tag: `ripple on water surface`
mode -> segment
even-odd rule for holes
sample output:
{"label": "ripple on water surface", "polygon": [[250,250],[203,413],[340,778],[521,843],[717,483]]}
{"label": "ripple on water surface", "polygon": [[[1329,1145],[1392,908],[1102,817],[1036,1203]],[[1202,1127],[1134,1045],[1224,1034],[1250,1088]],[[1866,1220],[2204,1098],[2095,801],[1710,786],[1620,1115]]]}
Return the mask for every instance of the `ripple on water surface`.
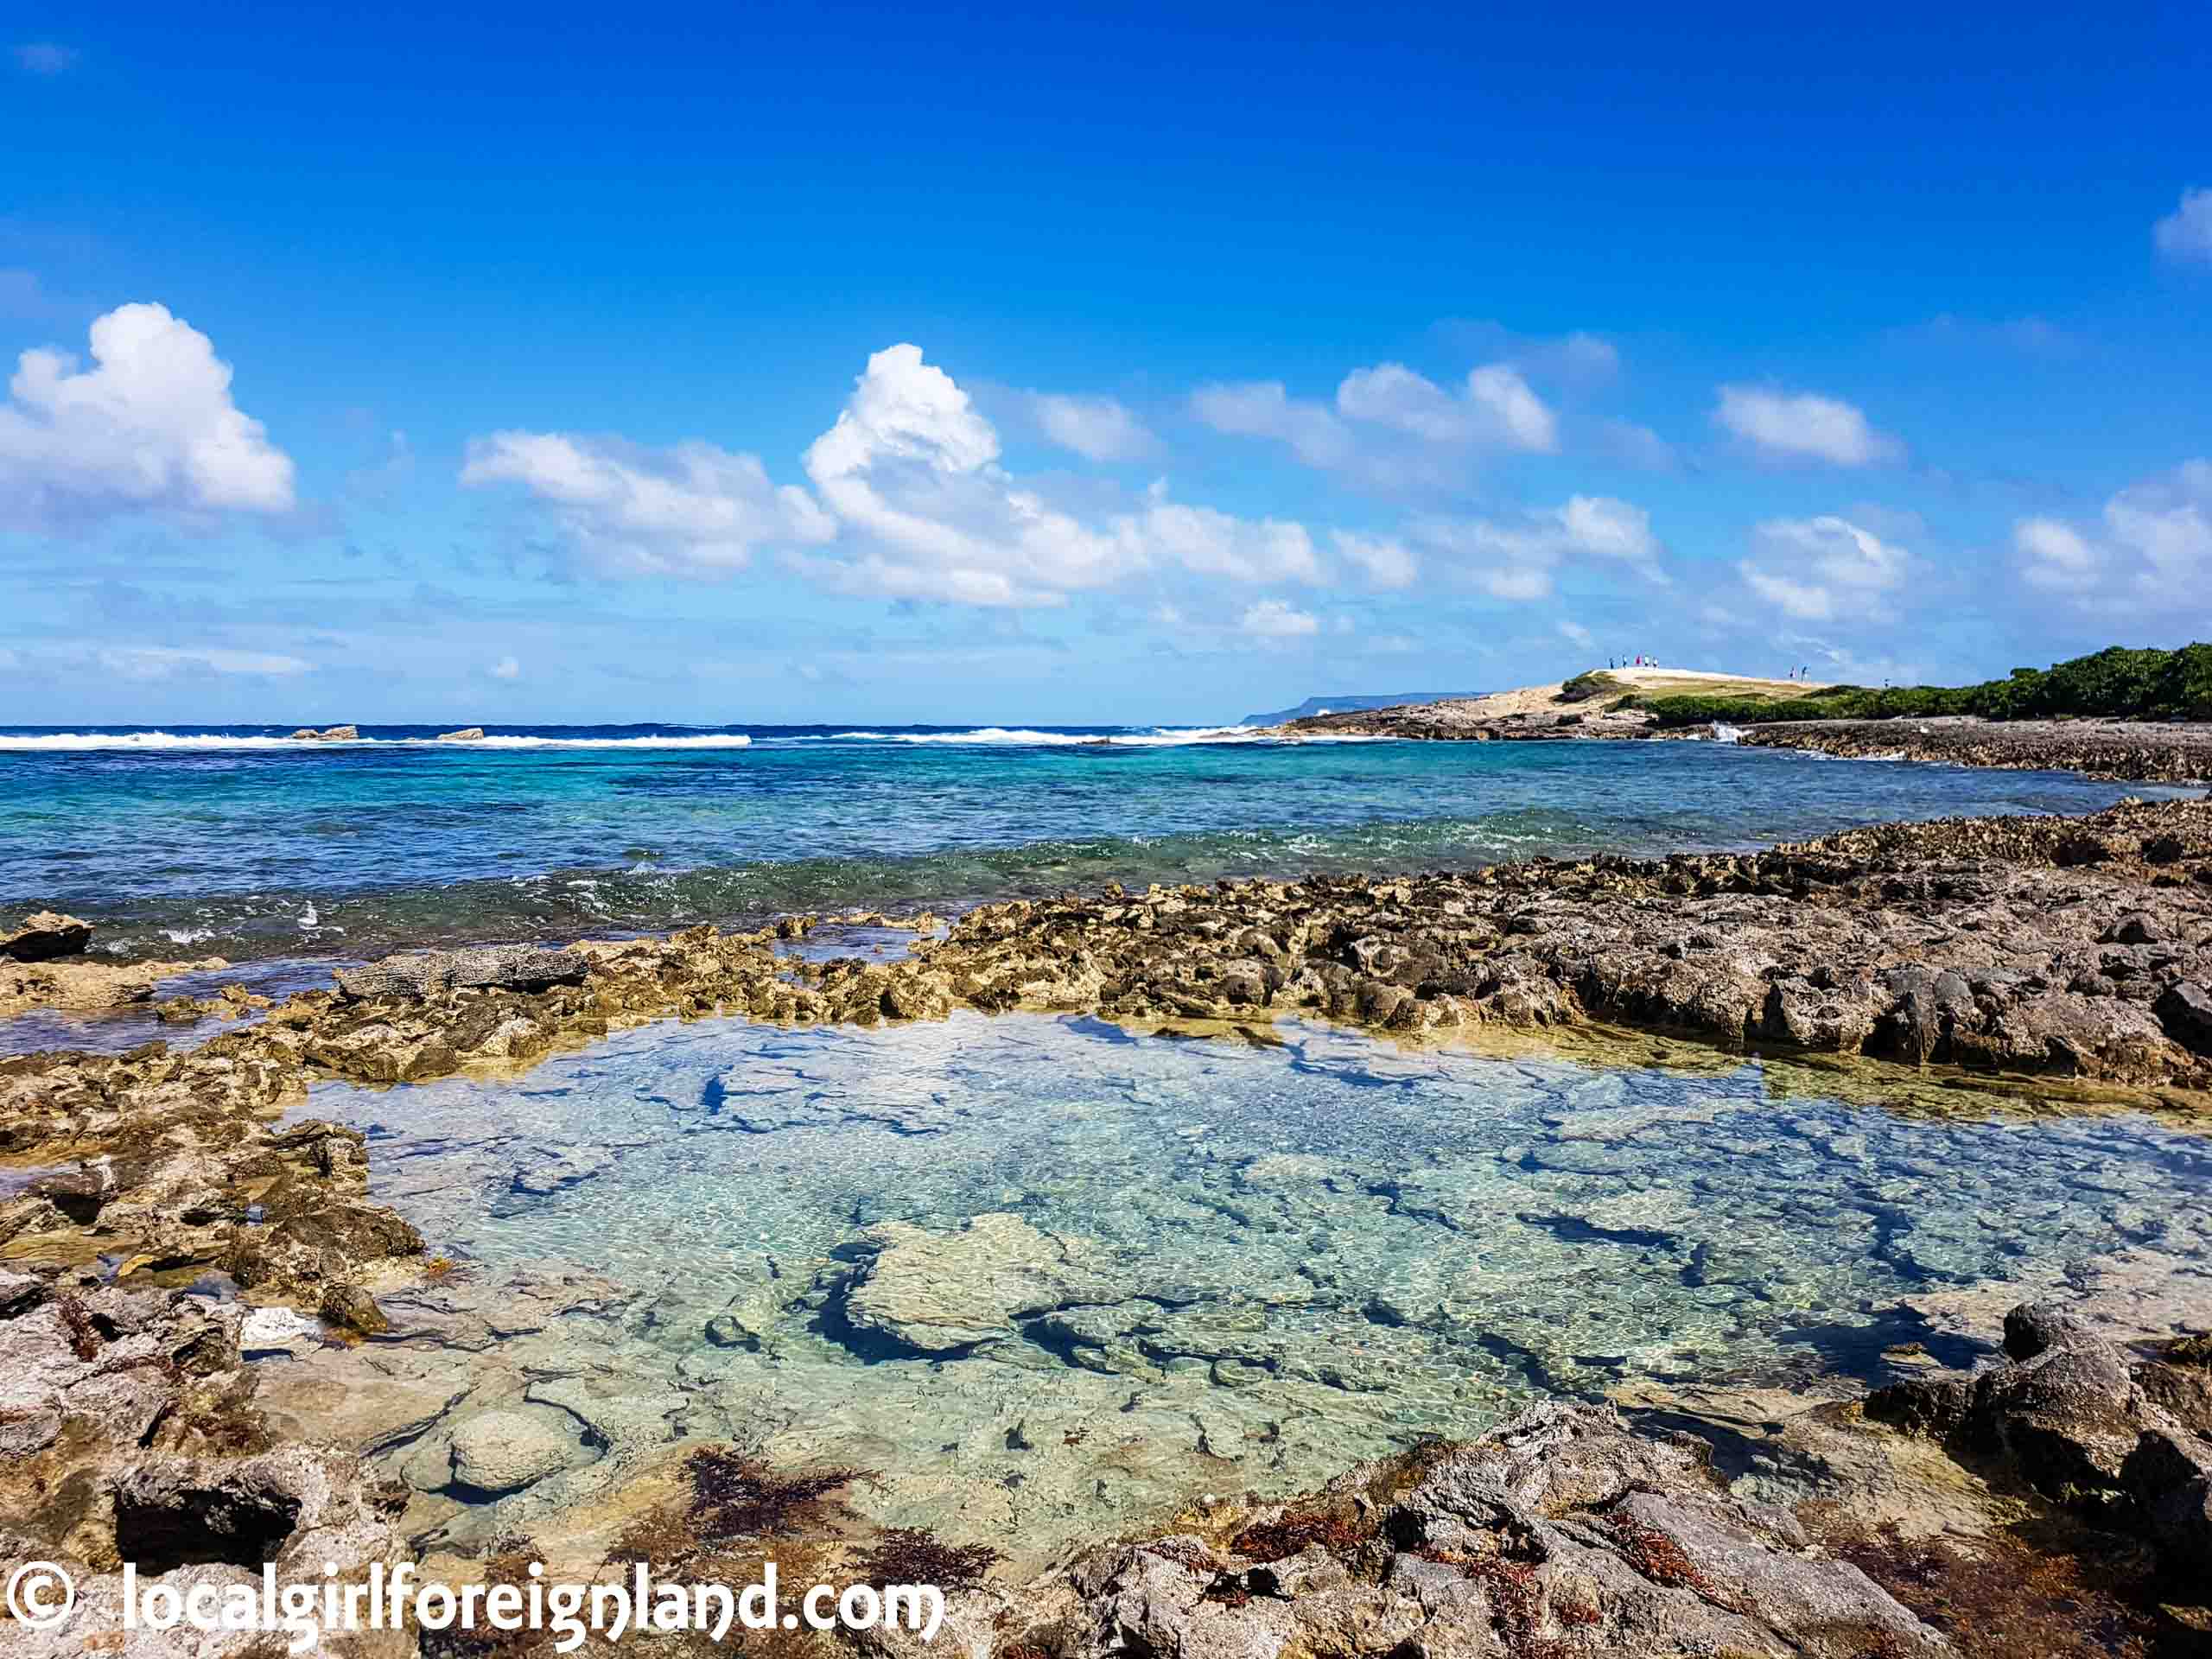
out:
{"label": "ripple on water surface", "polygon": [[1141,1039],[1087,1020],[970,1016],[891,1030],[791,1032],[721,1020],[639,1029],[504,1082],[454,1079],[382,1093],[324,1086],[309,1109],[372,1128],[378,1194],[422,1225],[434,1249],[494,1267],[560,1261],[603,1271],[644,1293],[624,1318],[576,1323],[575,1364],[721,1402],[710,1433],[766,1411],[779,1449],[882,1469],[878,1514],[1005,1538],[1094,1537],[1209,1490],[1298,1489],[1422,1433],[1477,1431],[1538,1392],[1749,1376],[1862,1359],[1900,1333],[1899,1299],[1933,1289],[2016,1281],[2026,1294],[2086,1259],[2137,1249],[2212,1265],[2212,1160],[2200,1141],[2139,1116],[1929,1118],[1795,1093],[1766,1065],[1711,1055],[1681,1069],[1631,1070],[1387,1047],[1350,1034],[1285,1023],[1280,1045]]}

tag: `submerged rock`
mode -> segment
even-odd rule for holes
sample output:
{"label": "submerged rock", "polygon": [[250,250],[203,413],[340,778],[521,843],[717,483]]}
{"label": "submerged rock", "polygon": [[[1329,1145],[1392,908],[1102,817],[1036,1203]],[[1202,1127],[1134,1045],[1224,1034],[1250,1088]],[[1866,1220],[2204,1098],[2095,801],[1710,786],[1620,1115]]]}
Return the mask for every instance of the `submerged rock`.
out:
{"label": "submerged rock", "polygon": [[577,1448],[573,1435],[562,1433],[548,1413],[495,1408],[467,1419],[452,1430],[450,1440],[451,1471],[454,1482],[486,1495],[498,1496],[518,1491],[574,1463]]}
{"label": "submerged rock", "polygon": [[951,1352],[1013,1336],[1016,1316],[1038,1313],[1077,1301],[1119,1300],[1122,1294],[1105,1275],[1083,1264],[1070,1241],[1041,1232],[1014,1214],[987,1213],[974,1217],[959,1232],[937,1235],[905,1223],[887,1223],[868,1231],[876,1253],[845,1297],[845,1315],[854,1325],[924,1352]]}

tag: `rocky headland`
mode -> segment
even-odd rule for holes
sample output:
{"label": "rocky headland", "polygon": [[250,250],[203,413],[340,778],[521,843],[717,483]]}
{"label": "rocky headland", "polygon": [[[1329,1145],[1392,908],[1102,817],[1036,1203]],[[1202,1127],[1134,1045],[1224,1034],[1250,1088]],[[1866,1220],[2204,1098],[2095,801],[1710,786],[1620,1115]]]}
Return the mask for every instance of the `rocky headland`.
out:
{"label": "rocky headland", "polygon": [[1487,741],[1725,738],[1752,747],[1807,751],[1847,758],[1907,760],[1967,766],[2075,772],[2101,779],[2183,784],[2212,780],[2212,725],[2201,721],[2086,718],[1993,720],[1976,715],[1898,716],[1874,719],[1768,720],[1732,727],[1708,720],[1662,720],[1642,698],[1696,696],[1791,699],[1816,695],[1827,688],[1803,682],[1762,682],[1631,669],[1588,674],[1568,682],[1472,698],[1453,698],[1294,718],[1279,728],[1283,737],[1386,737],[1415,741]]}
{"label": "rocky headland", "polygon": [[[1462,874],[1234,883],[983,906],[950,925],[914,918],[909,955],[879,960],[798,949],[823,923],[798,917],[761,931],[391,957],[291,997],[188,1050],[156,1041],[119,1055],[56,1051],[0,1060],[1,1554],[79,1562],[94,1578],[79,1624],[45,1651],[80,1652],[126,1557],[181,1574],[249,1573],[264,1560],[335,1559],[349,1574],[405,1548],[391,1527],[396,1504],[349,1456],[307,1449],[256,1404],[256,1344],[384,1339],[386,1300],[436,1280],[419,1233],[367,1194],[368,1145],[357,1130],[284,1118],[320,1077],[391,1084],[529,1062],[632,1024],[723,1013],[802,1025],[941,1019],[956,1008],[1079,1010],[1137,1025],[1255,1029],[1293,1014],[1414,1037],[1622,1025],[1817,1057],[1955,1067],[2032,1087],[2100,1086],[2195,1116],[2212,1073],[2212,803],[2170,801],[2074,818],[1996,818],[1878,827],[1752,854],[1528,862]],[[1925,1379],[1866,1408],[1777,1411],[1804,1443],[1725,1478],[1683,1448],[1592,1413],[1551,1408],[1464,1449],[1362,1471],[1299,1506],[1224,1503],[1180,1535],[1085,1556],[1039,1590],[978,1589],[961,1603],[961,1651],[995,1655],[1717,1652],[1883,1654],[1976,1647],[1929,1596],[1967,1594],[1974,1551],[1934,1568],[1872,1521],[1899,1459],[1974,1484],[1982,1511],[2067,1515],[2145,1554],[2129,1585],[2207,1582],[2208,1419],[2198,1360],[2155,1359],[2049,1318],[1982,1377]],[[442,1453],[491,1483],[543,1452],[491,1422]],[[959,1341],[976,1313],[950,1301],[929,1318]],[[2124,1616],[2157,1621],[2162,1588]]]}

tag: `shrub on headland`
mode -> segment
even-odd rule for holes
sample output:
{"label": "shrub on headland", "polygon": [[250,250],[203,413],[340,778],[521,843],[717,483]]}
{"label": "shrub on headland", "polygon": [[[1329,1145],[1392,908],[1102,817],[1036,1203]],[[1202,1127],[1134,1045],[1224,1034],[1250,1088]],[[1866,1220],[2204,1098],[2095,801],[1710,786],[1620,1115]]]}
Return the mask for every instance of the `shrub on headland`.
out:
{"label": "shrub on headland", "polygon": [[1620,681],[1603,671],[1590,671],[1578,675],[1564,683],[1554,700],[1559,702],[1572,704],[1619,693],[1629,689]]}
{"label": "shrub on headland", "polygon": [[2212,644],[2199,642],[2172,651],[2112,647],[2044,669],[2016,668],[2007,678],[1960,687],[1923,685],[1877,689],[1842,684],[1797,698],[1705,696],[1666,696],[1641,699],[1637,705],[1654,713],[1662,727],[1719,721],[1738,725],[1782,721],[1976,715],[1994,720],[2096,716],[2128,719],[2212,719]]}

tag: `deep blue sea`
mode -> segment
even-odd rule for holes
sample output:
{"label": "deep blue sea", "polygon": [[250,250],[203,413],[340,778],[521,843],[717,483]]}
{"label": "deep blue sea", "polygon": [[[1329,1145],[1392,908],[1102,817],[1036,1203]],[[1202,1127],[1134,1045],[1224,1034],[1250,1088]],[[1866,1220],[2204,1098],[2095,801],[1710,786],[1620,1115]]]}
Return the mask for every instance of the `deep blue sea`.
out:
{"label": "deep blue sea", "polygon": [[1464,867],[1529,855],[1747,847],[1881,820],[1978,812],[2093,810],[2125,791],[2071,776],[1818,758],[1707,742],[1442,743],[1264,741],[1236,728],[497,728],[484,742],[439,742],[434,727],[367,727],[352,744],[296,743],[283,728],[46,730],[0,727],[0,914],[48,905],[97,922],[96,949],[120,957],[363,955],[408,943],[579,936],[758,919],[797,910],[936,907],[1077,887],[1248,875]]}

